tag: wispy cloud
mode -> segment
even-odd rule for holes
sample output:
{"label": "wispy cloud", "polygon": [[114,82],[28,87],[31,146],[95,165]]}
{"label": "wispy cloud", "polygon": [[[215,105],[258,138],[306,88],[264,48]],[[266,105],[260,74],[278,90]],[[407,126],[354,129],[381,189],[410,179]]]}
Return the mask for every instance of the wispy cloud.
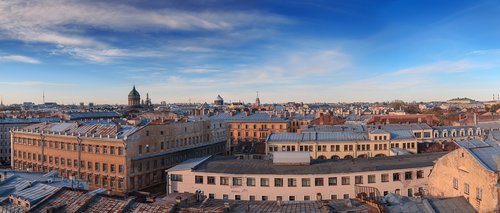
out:
{"label": "wispy cloud", "polygon": [[18,55],[0,55],[0,62],[16,62],[32,64],[39,64],[42,63],[38,60],[34,58],[26,56]]}
{"label": "wispy cloud", "polygon": [[454,73],[467,72],[481,70],[494,67],[493,64],[473,62],[464,60],[458,61],[442,61],[424,65],[409,68],[401,69],[395,73],[402,74],[415,74],[436,73]]}
{"label": "wispy cloud", "polygon": [[[250,28],[255,25],[266,23],[284,23],[289,21],[281,17],[256,11],[239,12],[235,11],[189,11],[177,9],[146,9],[115,2],[89,2],[79,1],[47,0],[34,1],[21,0],[17,1],[0,1],[0,38],[19,40],[26,42],[55,44],[59,53],[65,53],[94,62],[108,62],[114,58],[135,56],[140,54],[130,54],[134,51],[115,47],[104,39],[92,36],[88,33],[88,29],[99,29],[111,31],[125,32],[141,30],[153,32],[162,31],[214,31],[228,33],[237,28],[246,27]],[[202,47],[190,48],[186,47],[183,51],[207,51]],[[156,54],[141,54],[145,57],[156,56]]]}
{"label": "wispy cloud", "polygon": [[73,86],[70,84],[59,83],[40,81],[2,81],[4,82],[0,82],[0,85],[4,85],[19,86],[35,87],[38,86]]}

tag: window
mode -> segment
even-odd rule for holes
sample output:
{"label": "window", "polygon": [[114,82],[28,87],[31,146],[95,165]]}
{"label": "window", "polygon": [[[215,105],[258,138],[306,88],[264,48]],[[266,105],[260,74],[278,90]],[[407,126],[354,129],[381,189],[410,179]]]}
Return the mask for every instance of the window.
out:
{"label": "window", "polygon": [[281,178],[275,178],[274,181],[274,186],[277,187],[283,187],[283,179]]}
{"label": "window", "polygon": [[198,184],[203,184],[203,176],[195,176],[195,183]]}
{"label": "window", "polygon": [[255,196],[254,195],[250,195],[249,198],[250,201],[255,201]]}
{"label": "window", "polygon": [[424,171],[423,170],[419,170],[416,172],[417,178],[417,179],[421,179],[424,178]]}
{"label": "window", "polygon": [[331,200],[337,200],[338,198],[336,194],[332,194],[331,196]]}
{"label": "window", "polygon": [[481,199],[482,201],[482,189],[479,187],[477,187],[476,190],[476,199],[480,201]]}
{"label": "window", "polygon": [[381,174],[381,182],[389,182],[389,174]]}
{"label": "window", "polygon": [[242,178],[240,177],[233,177],[232,180],[233,182],[233,186],[241,186],[242,184]]}
{"label": "window", "polygon": [[171,177],[171,181],[173,181],[182,182],[183,178],[183,176],[181,175],[176,174],[172,174]]}
{"label": "window", "polygon": [[349,199],[349,194],[344,194],[343,197],[345,199]]}
{"label": "window", "polygon": [[393,173],[393,181],[400,181],[400,173]]}
{"label": "window", "polygon": [[304,201],[309,201],[310,200],[310,196],[304,196]]}
{"label": "window", "polygon": [[405,173],[405,180],[411,180],[412,178],[412,172],[410,171],[406,172]]}
{"label": "window", "polygon": [[289,196],[289,201],[295,201],[295,196]]}
{"label": "window", "polygon": [[209,199],[214,199],[215,198],[215,194],[211,193],[209,195]]}
{"label": "window", "polygon": [[225,201],[229,199],[229,196],[227,194],[223,194],[223,200]]}
{"label": "window", "polygon": [[324,179],[322,178],[315,178],[315,186],[323,186],[324,184]]}
{"label": "window", "polygon": [[208,176],[207,179],[207,184],[214,185],[215,185],[215,177],[213,176]]}
{"label": "window", "polygon": [[342,185],[350,185],[350,177],[342,177]]}
{"label": "window", "polygon": [[408,190],[408,197],[413,197],[413,190],[414,189],[410,188]]}
{"label": "window", "polygon": [[302,187],[310,187],[311,186],[311,182],[309,178],[302,178]]}
{"label": "window", "polygon": [[375,183],[376,182],[375,177],[375,175],[368,175],[368,183]]}
{"label": "window", "polygon": [[270,186],[269,185],[269,179],[267,178],[261,178],[260,181],[261,186],[266,187]]}
{"label": "window", "polygon": [[247,178],[247,186],[255,186],[256,182],[255,184],[255,178]]}
{"label": "window", "polygon": [[294,178],[288,178],[288,187],[296,187],[297,185],[297,180]]}
{"label": "window", "polygon": [[464,193],[468,195],[469,195],[469,184],[468,183],[464,183]]}
{"label": "window", "polygon": [[241,195],[235,195],[235,200],[241,200]]}
{"label": "window", "polygon": [[453,188],[456,190],[458,190],[458,179],[454,177],[453,180]]}
{"label": "window", "polygon": [[268,196],[262,196],[261,200],[262,198],[262,201],[267,201],[268,200]]}
{"label": "window", "polygon": [[220,177],[220,185],[229,185],[229,178],[227,177]]}
{"label": "window", "polygon": [[329,177],[328,180],[328,184],[329,186],[333,186],[337,185],[337,177]]}
{"label": "window", "polygon": [[355,176],[355,184],[363,184],[363,176]]}

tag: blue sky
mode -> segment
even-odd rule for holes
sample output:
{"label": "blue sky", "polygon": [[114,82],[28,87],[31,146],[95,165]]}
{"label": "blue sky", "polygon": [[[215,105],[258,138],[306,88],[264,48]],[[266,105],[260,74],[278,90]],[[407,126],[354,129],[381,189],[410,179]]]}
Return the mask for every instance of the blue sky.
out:
{"label": "blue sky", "polygon": [[445,100],[465,96],[480,100],[490,100],[493,93],[500,93],[500,3],[493,1],[237,1],[152,1],[148,3],[139,0],[121,1],[14,1],[0,1],[0,95],[7,104],[28,101],[40,103],[43,90],[47,100],[67,104],[83,102],[108,103],[126,103],[126,97],[134,83],[143,96],[148,92],[154,102],[211,102],[219,93],[225,100],[252,102],[258,90],[262,101],[267,103],[291,101],[316,102],[388,101],[396,99],[411,101]]}

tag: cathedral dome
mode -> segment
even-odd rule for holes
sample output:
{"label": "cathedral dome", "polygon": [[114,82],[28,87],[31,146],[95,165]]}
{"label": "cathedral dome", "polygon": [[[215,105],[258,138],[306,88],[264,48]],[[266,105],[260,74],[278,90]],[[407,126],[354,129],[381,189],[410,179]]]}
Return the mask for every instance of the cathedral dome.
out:
{"label": "cathedral dome", "polygon": [[134,84],[134,86],[132,90],[131,90],[128,96],[133,97],[140,97],[140,95],[138,91],[136,89]]}

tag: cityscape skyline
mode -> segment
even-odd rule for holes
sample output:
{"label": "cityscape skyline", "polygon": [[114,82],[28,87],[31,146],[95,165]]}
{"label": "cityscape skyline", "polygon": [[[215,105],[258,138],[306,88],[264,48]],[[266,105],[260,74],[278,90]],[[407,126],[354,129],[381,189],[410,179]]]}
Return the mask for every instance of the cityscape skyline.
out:
{"label": "cityscape skyline", "polygon": [[248,3],[225,1],[195,2],[197,1],[150,3],[135,1],[80,2],[76,1],[11,1],[0,3],[0,71],[2,75],[0,96],[5,104],[28,102],[42,103],[42,92],[47,93],[46,101],[70,104],[81,102],[103,104],[126,104],[125,95],[135,83],[141,95],[149,94],[153,102],[167,101],[171,103],[210,102],[219,94],[226,100],[253,102],[258,89],[263,103],[296,102],[368,102],[400,100],[409,101],[443,101],[458,97],[467,97],[482,101],[491,100],[492,94],[497,94],[496,81],[500,76],[499,67],[500,44],[496,38],[500,32],[493,27],[500,19],[500,4],[492,1],[472,2],[465,1],[443,2],[420,1],[409,4],[397,1],[369,2],[307,2],[293,1],[283,5],[278,2],[256,2]]}

